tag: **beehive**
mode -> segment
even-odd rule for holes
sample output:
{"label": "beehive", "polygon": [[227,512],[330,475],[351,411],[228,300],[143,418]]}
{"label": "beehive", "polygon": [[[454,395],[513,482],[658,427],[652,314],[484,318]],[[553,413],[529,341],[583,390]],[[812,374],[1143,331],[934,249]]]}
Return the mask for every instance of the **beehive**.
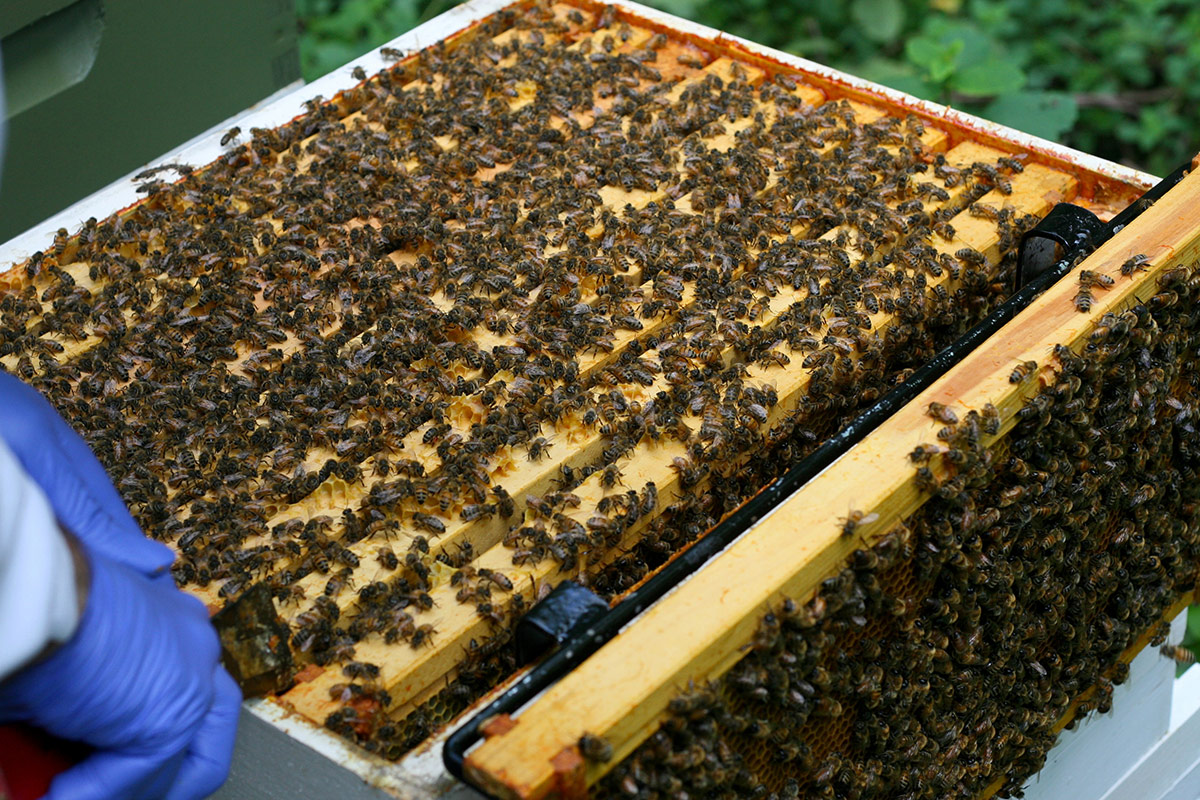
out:
{"label": "beehive", "polygon": [[767,60],[731,43],[689,37],[611,7],[521,5],[409,58],[278,129],[247,131],[221,159],[173,184],[151,180],[145,202],[76,233],[63,231],[50,249],[8,272],[0,308],[0,363],[41,388],[91,443],[144,527],[179,550],[178,580],[215,607],[256,579],[271,583],[305,668],[284,703],[386,755],[398,755],[512,669],[504,639],[514,616],[552,585],[571,576],[615,595],[671,554],[982,315],[1002,297],[1015,237],[1061,199],[1109,214],[1143,187],[1094,174],[1048,151],[1033,152],[986,129]]}
{"label": "beehive", "polygon": [[[585,777],[576,742],[603,736],[619,757],[650,737],[622,763],[586,763],[589,783],[615,766],[598,796],[969,797],[1014,793],[1040,767],[1059,730],[1080,715],[1111,708],[1112,684],[1123,682],[1129,658],[1148,642],[1162,643],[1167,620],[1192,598],[1200,549],[1195,488],[1196,262],[1200,233],[1190,213],[1200,176],[1192,175],[998,333],[676,592],[522,713],[515,724],[470,755],[467,767],[480,782],[506,795],[532,796]],[[1092,309],[1082,314],[1080,292],[1097,287]]]}

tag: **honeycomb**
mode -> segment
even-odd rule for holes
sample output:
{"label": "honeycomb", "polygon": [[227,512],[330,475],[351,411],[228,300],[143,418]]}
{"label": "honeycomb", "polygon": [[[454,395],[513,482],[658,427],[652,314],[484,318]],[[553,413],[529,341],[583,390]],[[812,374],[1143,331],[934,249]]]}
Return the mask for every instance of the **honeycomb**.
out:
{"label": "honeycomb", "polygon": [[890,109],[835,96],[786,70],[723,54],[603,7],[533,4],[501,12],[463,34],[407,57],[276,129],[229,130],[225,155],[208,166],[164,165],[140,177],[146,200],[121,213],[57,235],[52,246],[0,277],[0,364],[41,390],[91,445],[144,530],[176,549],[175,580],[215,609],[260,580],[271,588],[302,668],[284,698],[292,709],[393,758],[513,671],[509,630],[527,607],[568,577],[615,596],[677,551],[934,354],[1002,298],[1015,241],[1058,197],[1088,203],[1075,176],[1022,155],[965,139]]}
{"label": "honeycomb", "polygon": [[[1055,352],[1057,377],[1022,407],[1016,428],[987,448],[980,443],[989,424],[985,408],[955,422],[937,447],[954,466],[945,479],[918,474],[930,496],[917,512],[823,583],[815,599],[805,606],[789,599],[765,617],[747,655],[717,682],[673,699],[663,726],[609,774],[593,793],[600,797],[940,797],[1019,796],[1022,785],[1041,767],[1061,725],[1112,706],[1112,687],[1126,679],[1129,649],[1148,638],[1156,645],[1167,635],[1163,615],[1194,589],[1200,536],[1197,520],[1197,406],[1200,276],[1192,265],[1167,271],[1149,302],[1099,318],[1079,353],[1060,345]],[[914,462],[922,466],[930,456],[917,449]]]}

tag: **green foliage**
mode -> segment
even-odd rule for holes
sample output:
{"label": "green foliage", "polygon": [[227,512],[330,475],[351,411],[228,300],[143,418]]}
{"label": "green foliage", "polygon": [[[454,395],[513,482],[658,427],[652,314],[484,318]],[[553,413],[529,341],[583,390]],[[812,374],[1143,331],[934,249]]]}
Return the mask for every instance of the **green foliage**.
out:
{"label": "green foliage", "polygon": [[[926,98],[951,105],[1002,123],[1163,175],[1200,149],[1200,51],[1200,4],[1175,0],[1119,0],[1110,3],[1087,0],[852,0],[832,3],[813,0],[647,0],[659,8]],[[306,79],[316,78],[453,5],[458,0],[296,0],[302,29],[302,64]]]}
{"label": "green foliage", "polygon": [[[1181,645],[1189,650],[1200,659],[1200,605],[1191,605],[1187,610],[1186,627],[1184,636]],[[1193,664],[1178,664],[1176,668],[1177,677],[1181,675]]]}
{"label": "green foliage", "polygon": [[302,74],[306,80],[311,81],[328,73],[369,50],[379,46],[453,4],[433,2],[444,7],[425,17],[426,5],[434,5],[424,0],[296,0],[297,16],[301,27],[300,48]]}

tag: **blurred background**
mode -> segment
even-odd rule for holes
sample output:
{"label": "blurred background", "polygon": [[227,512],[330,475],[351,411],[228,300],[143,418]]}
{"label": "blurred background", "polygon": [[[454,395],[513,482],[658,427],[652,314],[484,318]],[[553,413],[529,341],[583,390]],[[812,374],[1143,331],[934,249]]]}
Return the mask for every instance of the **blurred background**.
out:
{"label": "blurred background", "polygon": [[[851,0],[845,3],[809,0],[650,0],[650,6],[945,104],[1162,176],[1193,155],[1200,144],[1200,3],[1153,0]],[[453,6],[456,0],[297,0],[302,73],[309,81]]]}

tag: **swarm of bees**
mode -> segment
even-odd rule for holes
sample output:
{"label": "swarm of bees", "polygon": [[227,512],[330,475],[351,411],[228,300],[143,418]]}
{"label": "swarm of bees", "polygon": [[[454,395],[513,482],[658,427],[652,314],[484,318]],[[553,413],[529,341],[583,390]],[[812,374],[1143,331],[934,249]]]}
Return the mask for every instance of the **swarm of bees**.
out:
{"label": "swarm of bees", "polygon": [[[615,14],[537,6],[496,15],[471,38],[428,48],[373,76],[279,128],[226,131],[226,155],[204,168],[171,165],[181,181],[147,183],[147,200],[128,211],[56,236],[52,247],[17,268],[0,297],[0,364],[42,390],[91,445],[144,529],[177,549],[177,583],[215,604],[265,580],[291,627],[295,656],[338,674],[330,727],[388,755],[397,756],[439,720],[421,712],[393,721],[379,665],[356,656],[365,640],[414,651],[451,645],[429,618],[434,607],[468,603],[495,635],[470,644],[440,703],[455,710],[496,683],[514,665],[506,645],[512,621],[549,589],[479,566],[481,552],[505,546],[514,569],[546,564],[607,594],[618,594],[811,449],[981,317],[1000,299],[1008,263],[956,242],[952,218],[991,191],[1004,200],[1024,168],[1017,158],[957,165],[924,145],[921,121],[885,116],[864,123],[847,102],[805,103],[792,77],[758,75],[736,63],[720,74],[706,70],[712,57],[662,34],[644,37]],[[1005,253],[1037,219],[1002,203],[978,206]],[[634,454],[670,444],[673,492],[630,477]],[[801,396],[779,397],[776,378],[802,371],[809,377]],[[847,533],[868,520],[850,513]]]}
{"label": "swarm of bees", "polygon": [[[1195,657],[1183,647],[1165,644],[1164,613],[1195,584],[1195,560],[1200,557],[1197,362],[1200,335],[1195,322],[1200,280],[1194,266],[1167,271],[1155,300],[1100,319],[1080,353],[1060,345],[1054,355],[1055,380],[1024,405],[1011,432],[989,448],[982,445],[986,413],[961,413],[948,439],[913,450],[914,465],[940,455],[949,469],[925,488],[931,495],[920,510],[868,549],[861,550],[805,604],[787,600],[765,617],[745,657],[717,683],[690,691],[670,702],[668,722],[607,776],[596,795],[616,797],[922,798],[973,797],[999,785],[1000,796],[1018,796],[1026,780],[1040,768],[1062,722],[1111,709],[1113,688],[1128,678],[1128,649],[1144,635],[1168,657],[1189,664]],[[930,414],[945,420],[945,409],[930,406]]]}

